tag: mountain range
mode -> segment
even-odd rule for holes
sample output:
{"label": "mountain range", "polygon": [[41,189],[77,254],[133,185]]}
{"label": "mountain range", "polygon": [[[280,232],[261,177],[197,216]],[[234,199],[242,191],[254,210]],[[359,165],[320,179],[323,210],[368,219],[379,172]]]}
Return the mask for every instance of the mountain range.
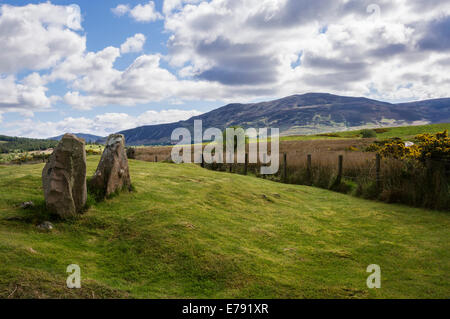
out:
{"label": "mountain range", "polygon": [[214,127],[222,130],[231,126],[241,126],[245,128],[275,127],[280,129],[280,135],[287,135],[313,134],[357,129],[369,127],[379,127],[450,122],[450,98],[446,98],[394,104],[361,97],[352,97],[340,96],[324,93],[310,93],[301,95],[294,95],[273,101],[244,104],[230,104],[187,120],[174,123],[144,126],[119,132],[125,135],[127,145],[148,145],[171,144],[171,135],[173,130],[180,127],[188,128],[192,133],[194,120],[203,120],[203,129]]}
{"label": "mountain range", "polygon": [[[75,135],[80,138],[83,138],[86,142],[87,143],[94,143],[98,141],[100,141],[104,138],[102,136],[92,135],[93,134],[77,133],[72,133]],[[63,135],[58,136],[49,138],[48,139],[48,140],[52,140],[59,141],[62,139]]]}

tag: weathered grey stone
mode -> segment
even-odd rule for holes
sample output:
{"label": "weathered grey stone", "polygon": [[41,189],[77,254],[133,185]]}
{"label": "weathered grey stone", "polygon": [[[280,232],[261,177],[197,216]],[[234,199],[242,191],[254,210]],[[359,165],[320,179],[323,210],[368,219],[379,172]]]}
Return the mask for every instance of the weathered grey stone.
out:
{"label": "weathered grey stone", "polygon": [[50,231],[54,228],[53,224],[50,222],[46,221],[36,227],[40,229],[42,230],[49,231]]}
{"label": "weathered grey stone", "polygon": [[123,135],[119,134],[113,134],[108,137],[105,148],[95,174],[91,180],[90,186],[94,191],[95,193],[107,196],[117,191],[125,189],[131,190],[131,181],[129,171],[128,160],[125,147],[125,139]]}
{"label": "weathered grey stone", "polygon": [[81,213],[85,206],[87,197],[86,174],[86,162],[85,141],[72,134],[65,134],[51,156],[42,173],[43,186],[47,209],[63,218],[73,217]]}
{"label": "weathered grey stone", "polygon": [[27,202],[24,202],[19,206],[23,209],[29,209],[34,207],[35,206],[33,202],[31,201]]}

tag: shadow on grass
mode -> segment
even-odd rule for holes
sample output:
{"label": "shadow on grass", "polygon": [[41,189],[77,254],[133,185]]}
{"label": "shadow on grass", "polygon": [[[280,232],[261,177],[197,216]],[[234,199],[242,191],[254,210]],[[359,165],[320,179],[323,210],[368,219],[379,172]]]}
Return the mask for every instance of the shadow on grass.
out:
{"label": "shadow on grass", "polygon": [[133,184],[129,187],[125,187],[107,196],[100,191],[95,191],[88,187],[87,199],[85,205],[78,216],[64,219],[57,214],[53,213],[48,210],[44,199],[33,200],[34,206],[21,209],[20,204],[16,204],[17,209],[16,214],[2,219],[11,222],[15,222],[38,225],[46,221],[53,222],[69,222],[76,220],[89,211],[89,209],[96,206],[96,204],[119,196],[123,192],[137,192]]}
{"label": "shadow on grass", "polygon": [[34,202],[34,206],[27,208],[20,208],[18,212],[15,216],[4,218],[4,220],[9,221],[20,222],[28,224],[33,224],[37,225],[46,221],[50,221],[54,222],[61,221],[60,217],[56,214],[49,212],[46,207],[45,200],[41,199]]}
{"label": "shadow on grass", "polygon": [[106,190],[104,189],[100,189],[92,185],[91,178],[87,178],[87,190],[88,196],[86,204],[86,211],[92,206],[96,204],[97,203],[102,202],[106,200],[114,198],[120,195],[120,193],[128,191],[129,192],[136,192],[136,188],[132,183],[129,187],[125,186],[124,186],[120,189],[118,189],[113,193],[106,195]]}

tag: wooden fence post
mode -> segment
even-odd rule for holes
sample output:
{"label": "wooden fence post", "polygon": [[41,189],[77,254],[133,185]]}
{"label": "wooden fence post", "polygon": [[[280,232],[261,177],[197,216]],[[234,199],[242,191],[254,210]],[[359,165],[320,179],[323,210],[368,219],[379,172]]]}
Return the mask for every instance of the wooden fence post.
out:
{"label": "wooden fence post", "polygon": [[284,153],[284,175],[283,173],[284,177],[284,183],[287,183],[287,153]]}
{"label": "wooden fence post", "polygon": [[312,158],[311,154],[308,154],[307,157],[307,180],[308,184],[312,184]]}
{"label": "wooden fence post", "polygon": [[336,181],[336,185],[339,185],[341,183],[343,172],[343,155],[339,155],[338,168],[338,175]]}
{"label": "wooden fence post", "polygon": [[427,158],[425,162],[426,170],[426,181],[428,184],[426,187],[431,191],[429,192],[433,192],[435,191],[435,187],[433,182],[434,168],[434,164],[431,158]]}
{"label": "wooden fence post", "polygon": [[376,183],[377,191],[380,192],[381,190],[381,156],[380,154],[376,154]]}
{"label": "wooden fence post", "polygon": [[244,175],[247,175],[248,165],[249,158],[249,154],[247,152],[245,155],[244,173]]}
{"label": "wooden fence post", "polygon": [[202,153],[201,162],[201,167],[204,168],[205,167],[204,158],[203,154]]}
{"label": "wooden fence post", "polygon": [[[267,160],[266,155],[266,153],[264,153],[263,156],[263,161],[262,165],[259,166],[261,166],[266,164],[266,158]],[[266,175],[264,174],[262,175],[263,179],[266,179]]]}
{"label": "wooden fence post", "polygon": [[234,162],[234,157],[232,160],[231,154],[228,154],[229,160],[228,158],[227,164],[228,162],[228,167],[229,173],[233,173],[232,172],[233,167],[232,166]]}

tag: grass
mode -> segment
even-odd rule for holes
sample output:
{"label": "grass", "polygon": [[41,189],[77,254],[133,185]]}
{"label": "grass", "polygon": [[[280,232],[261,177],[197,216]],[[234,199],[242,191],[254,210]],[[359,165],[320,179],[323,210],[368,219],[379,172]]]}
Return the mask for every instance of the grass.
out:
{"label": "grass", "polygon": [[[15,160],[17,160],[26,156],[30,157],[34,154],[51,154],[53,149],[48,149],[46,150],[40,150],[23,152],[19,151],[12,152],[6,153],[0,153],[0,164],[6,164],[10,163]],[[95,151],[101,153],[102,153],[104,149],[104,145],[87,144],[85,147],[86,151]],[[40,157],[38,160],[34,159],[35,163],[37,161],[41,161]],[[28,162],[31,161],[33,162],[33,158],[26,161]],[[88,153],[87,155],[92,155]],[[1,141],[0,141],[1,144],[3,142]]]}
{"label": "grass", "polygon": [[[280,140],[281,142],[290,141],[307,141],[326,140],[333,140],[342,139],[345,137],[339,136],[335,136],[315,135],[293,135],[291,136],[280,136]],[[334,134],[339,135],[342,133],[331,133]],[[356,137],[356,133],[354,137],[355,139]],[[270,139],[267,140],[270,141]]]}
{"label": "grass", "polygon": [[[435,124],[414,126],[394,127],[386,128],[387,132],[377,133],[377,139],[383,139],[397,137],[404,139],[413,139],[416,135],[424,133],[429,133],[431,134],[444,131],[445,130],[450,130],[450,123],[445,123],[441,124]],[[310,140],[329,140],[347,138],[359,138],[362,130],[358,130],[354,131],[348,131],[331,133],[338,136],[333,137],[317,135],[289,136],[281,137],[280,140],[283,141]]]}
{"label": "grass", "polygon": [[[450,216],[445,213],[368,201],[316,188],[276,183],[256,178],[206,170],[193,165],[141,162],[130,160],[132,180],[136,190],[93,205],[81,218],[70,221],[53,221],[55,228],[52,232],[42,232],[34,226],[47,218],[43,205],[40,175],[44,164],[0,167],[0,297],[9,298],[233,298],[450,298]],[[70,290],[65,287],[66,268],[70,263],[81,266],[82,288]],[[381,265],[382,289],[368,289],[366,285],[366,269],[369,264]],[[88,161],[88,177],[94,173],[100,156],[89,156]],[[28,200],[34,201],[38,207],[30,211],[20,209],[17,205]]]}
{"label": "grass", "polygon": [[88,144],[86,144],[85,147],[86,150],[96,150],[103,151],[104,149],[104,145]]}

